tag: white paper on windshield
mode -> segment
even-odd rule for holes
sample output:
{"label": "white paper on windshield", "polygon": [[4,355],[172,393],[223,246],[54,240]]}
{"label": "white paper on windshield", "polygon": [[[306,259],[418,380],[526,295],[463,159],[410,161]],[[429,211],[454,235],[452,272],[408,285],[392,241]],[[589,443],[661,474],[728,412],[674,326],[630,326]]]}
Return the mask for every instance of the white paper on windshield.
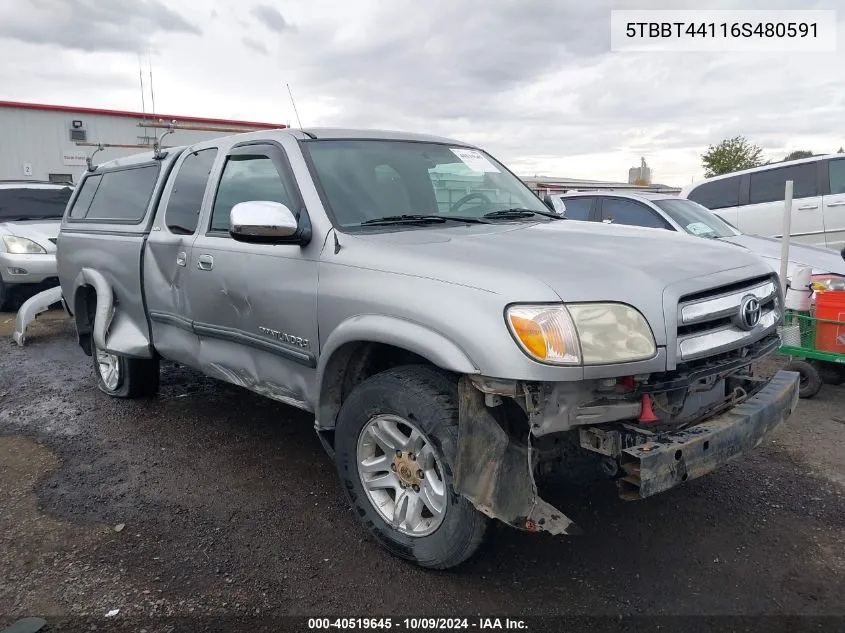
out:
{"label": "white paper on windshield", "polygon": [[479,151],[462,148],[450,148],[451,151],[466,165],[473,171],[487,173],[500,173],[498,169],[484,156]]}
{"label": "white paper on windshield", "polygon": [[715,232],[712,228],[706,224],[701,222],[693,222],[695,223],[688,224],[686,228],[688,232],[692,234],[697,236]]}

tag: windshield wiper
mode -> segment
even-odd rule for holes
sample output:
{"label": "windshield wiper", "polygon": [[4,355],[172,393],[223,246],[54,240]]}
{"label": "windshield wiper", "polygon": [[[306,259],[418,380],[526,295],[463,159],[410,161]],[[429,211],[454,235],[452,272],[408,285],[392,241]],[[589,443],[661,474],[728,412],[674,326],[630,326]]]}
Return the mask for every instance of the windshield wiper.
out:
{"label": "windshield wiper", "polygon": [[565,219],[565,217],[551,212],[533,210],[522,208],[511,208],[494,211],[484,214],[481,218],[494,219],[498,218],[505,219],[511,219],[526,218],[538,215],[557,220]]}
{"label": "windshield wiper", "polygon": [[484,224],[488,223],[484,219],[462,216],[450,216],[427,214],[402,214],[404,215],[387,216],[379,218],[375,218],[362,222],[361,225],[398,224],[416,224],[439,223],[444,223],[448,221],[455,221],[467,223],[480,223]]}

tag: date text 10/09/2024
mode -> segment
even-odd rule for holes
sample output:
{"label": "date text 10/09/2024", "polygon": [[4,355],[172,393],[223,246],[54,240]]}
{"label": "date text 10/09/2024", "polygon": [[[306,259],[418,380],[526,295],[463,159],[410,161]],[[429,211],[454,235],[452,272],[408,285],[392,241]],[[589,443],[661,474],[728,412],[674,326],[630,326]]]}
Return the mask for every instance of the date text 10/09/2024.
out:
{"label": "date text 10/09/2024", "polygon": [[679,38],[684,36],[691,37],[756,38],[768,37],[773,38],[818,38],[818,30],[817,23],[795,22],[726,23],[646,22],[627,22],[625,33],[628,38]]}
{"label": "date text 10/09/2024", "polygon": [[474,630],[528,630],[528,625],[524,620],[513,618],[485,617],[465,618],[404,618],[309,618],[307,625],[309,631],[328,630],[351,630],[355,631],[376,630],[415,631]]}

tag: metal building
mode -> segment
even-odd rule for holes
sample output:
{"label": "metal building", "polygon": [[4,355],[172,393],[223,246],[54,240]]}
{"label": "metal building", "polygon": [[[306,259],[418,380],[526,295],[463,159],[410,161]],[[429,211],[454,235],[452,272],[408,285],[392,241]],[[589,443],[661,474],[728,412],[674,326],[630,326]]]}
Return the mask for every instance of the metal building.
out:
{"label": "metal building", "polygon": [[[176,121],[180,125],[198,128],[221,128],[200,130],[177,129],[164,139],[162,146],[185,145],[237,131],[287,127],[279,124],[158,114],[87,108],[4,101],[0,101],[0,180],[32,180],[76,183],[86,168],[86,158],[94,153],[99,143],[117,145],[150,145],[167,130],[163,128],[143,127],[139,124]],[[117,148],[108,147],[97,153],[94,163],[98,163],[146,150],[136,147]]]}

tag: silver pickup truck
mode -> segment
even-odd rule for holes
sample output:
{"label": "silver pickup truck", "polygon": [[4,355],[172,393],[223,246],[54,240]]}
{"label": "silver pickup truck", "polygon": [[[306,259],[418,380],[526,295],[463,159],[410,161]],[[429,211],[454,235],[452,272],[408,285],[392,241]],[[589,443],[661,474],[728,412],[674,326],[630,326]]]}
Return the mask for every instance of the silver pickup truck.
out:
{"label": "silver pickup truck", "polygon": [[754,376],[751,365],[776,349],[782,306],[779,284],[768,265],[743,249],[664,231],[576,222],[561,218],[498,161],[478,147],[445,138],[387,132],[333,129],[281,130],[232,136],[115,160],[87,171],[68,205],[59,235],[57,260],[63,298],[74,317],[81,347],[92,357],[96,384],[108,395],[127,398],[155,394],[162,358],[314,413],[316,431],[333,460],[351,507],[380,543],[396,555],[436,569],[458,565],[478,549],[490,517],[524,530],[571,535],[580,531],[571,519],[537,495],[537,477],[585,465],[617,481],[622,499],[645,498],[702,475],[752,449],[797,406],[798,374],[780,371],[771,379]]}

